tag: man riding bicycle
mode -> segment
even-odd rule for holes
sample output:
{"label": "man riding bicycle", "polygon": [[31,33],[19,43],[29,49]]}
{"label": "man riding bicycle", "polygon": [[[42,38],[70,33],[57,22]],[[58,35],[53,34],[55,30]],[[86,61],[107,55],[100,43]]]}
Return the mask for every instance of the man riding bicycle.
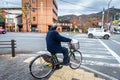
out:
{"label": "man riding bicycle", "polygon": [[56,29],[57,29],[57,26],[51,26],[50,29],[47,34],[46,37],[47,49],[51,54],[62,53],[63,55],[64,56],[62,65],[69,65],[69,62],[70,60],[68,56],[69,52],[68,54],[68,49],[65,47],[63,47],[61,46],[61,42],[72,42],[72,39],[64,37],[65,36],[62,36],[58,33]]}
{"label": "man riding bicycle", "polygon": [[[78,51],[79,47],[79,41],[72,39],[61,36],[56,30],[57,26],[52,26],[48,32],[46,36],[46,38],[47,50],[53,55],[51,55],[44,53],[44,54],[42,53],[34,58],[30,63],[29,67],[30,71],[30,74],[34,77],[38,79],[42,79],[48,76],[55,70],[61,69],[62,67],[62,65],[67,65],[72,69],[78,69],[80,67],[82,60],[82,55],[80,51]],[[61,63],[60,64],[59,60],[55,54],[57,53],[62,53],[63,55],[63,62]],[[62,47],[61,42],[70,42],[69,46],[68,44],[69,49],[69,53],[68,50],[68,49],[64,47]]]}

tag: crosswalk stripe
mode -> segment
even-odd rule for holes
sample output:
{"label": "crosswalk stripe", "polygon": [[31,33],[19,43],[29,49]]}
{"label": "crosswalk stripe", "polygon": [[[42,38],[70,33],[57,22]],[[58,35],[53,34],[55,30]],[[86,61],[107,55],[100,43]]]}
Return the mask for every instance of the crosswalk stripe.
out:
{"label": "crosswalk stripe", "polygon": [[99,55],[91,54],[83,54],[82,53],[83,57],[88,58],[92,58],[97,59],[95,58],[100,59],[110,59],[110,60],[115,58],[112,56],[105,55],[107,56],[103,55]]}
{"label": "crosswalk stripe", "polygon": [[113,67],[118,67],[119,69],[120,65],[120,64],[110,63],[97,61],[88,60],[84,60],[83,59],[82,64],[87,65],[95,65],[100,66]]}
{"label": "crosswalk stripe", "polygon": [[93,51],[89,50],[78,50],[81,51],[83,53],[91,53],[96,55],[97,54],[111,54],[107,51],[100,51],[98,50],[97,52],[92,50]]}
{"label": "crosswalk stripe", "polygon": [[114,42],[120,45],[120,42],[119,42],[115,40],[111,40]]}

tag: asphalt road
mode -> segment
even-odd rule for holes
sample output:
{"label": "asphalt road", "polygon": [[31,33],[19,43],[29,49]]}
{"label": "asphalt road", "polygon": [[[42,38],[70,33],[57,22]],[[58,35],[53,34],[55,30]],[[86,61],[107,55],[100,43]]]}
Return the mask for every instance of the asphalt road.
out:
{"label": "asphalt road", "polygon": [[[110,39],[108,40],[93,38],[95,39],[89,39],[86,34],[76,34],[64,33],[60,33],[63,35],[67,37],[74,38],[74,39],[78,39],[80,43],[80,49],[78,49],[82,52],[83,56],[83,60],[82,65],[92,70],[94,70],[98,73],[99,73],[112,80],[112,79],[116,79],[116,80],[120,79],[120,52],[120,47],[119,49],[120,43],[120,35],[112,35]],[[16,47],[16,52],[17,54],[24,53],[30,54],[32,53],[36,53],[40,51],[45,51],[46,49],[46,45],[45,38],[46,34],[36,33],[13,33],[9,32],[6,34],[0,34],[0,41],[5,40],[9,40],[13,39],[16,40],[17,48]],[[11,53],[11,50],[9,49],[0,49],[0,54],[6,54]],[[67,44],[65,43],[61,43],[64,44],[62,45],[67,47]]]}
{"label": "asphalt road", "polygon": [[103,73],[101,74],[104,75],[112,80],[114,80],[114,78],[119,79],[120,79],[120,53],[119,54],[120,50],[120,35],[112,35],[110,39],[108,40],[93,38],[95,39],[90,39],[85,36],[84,37],[82,36],[78,37],[77,35],[76,38],[77,39],[79,39],[81,47],[80,51],[83,53],[83,65],[84,65],[90,68],[91,69],[95,70],[99,73]]}
{"label": "asphalt road", "polygon": [[[19,53],[17,54],[22,53],[36,53],[36,52],[41,50],[45,50],[46,47],[45,42],[45,35],[47,34],[33,33],[17,33],[7,32],[7,34],[2,35],[4,34],[0,34],[0,40],[3,41],[1,40],[9,41],[13,39],[16,40],[16,44],[17,48],[16,49],[16,53]],[[6,53],[10,53],[11,51],[11,49],[8,49],[4,48],[6,49],[1,49],[1,51],[0,52],[6,54]]]}

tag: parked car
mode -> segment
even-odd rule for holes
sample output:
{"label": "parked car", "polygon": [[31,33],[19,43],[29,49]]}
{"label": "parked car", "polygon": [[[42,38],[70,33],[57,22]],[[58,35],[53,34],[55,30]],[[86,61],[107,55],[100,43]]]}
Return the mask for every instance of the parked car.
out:
{"label": "parked car", "polygon": [[88,38],[98,37],[102,37],[104,39],[109,39],[111,34],[109,32],[105,32],[104,29],[98,28],[89,28],[88,31]]}
{"label": "parked car", "polygon": [[0,28],[0,34],[5,34],[6,33],[5,29]]}

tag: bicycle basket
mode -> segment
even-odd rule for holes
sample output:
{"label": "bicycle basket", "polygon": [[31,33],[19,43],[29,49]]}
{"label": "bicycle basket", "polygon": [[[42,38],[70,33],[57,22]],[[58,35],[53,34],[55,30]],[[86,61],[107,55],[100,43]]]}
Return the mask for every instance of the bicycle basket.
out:
{"label": "bicycle basket", "polygon": [[78,50],[79,48],[79,41],[74,41],[76,42],[71,43],[73,44],[69,43],[68,45],[70,49]]}

